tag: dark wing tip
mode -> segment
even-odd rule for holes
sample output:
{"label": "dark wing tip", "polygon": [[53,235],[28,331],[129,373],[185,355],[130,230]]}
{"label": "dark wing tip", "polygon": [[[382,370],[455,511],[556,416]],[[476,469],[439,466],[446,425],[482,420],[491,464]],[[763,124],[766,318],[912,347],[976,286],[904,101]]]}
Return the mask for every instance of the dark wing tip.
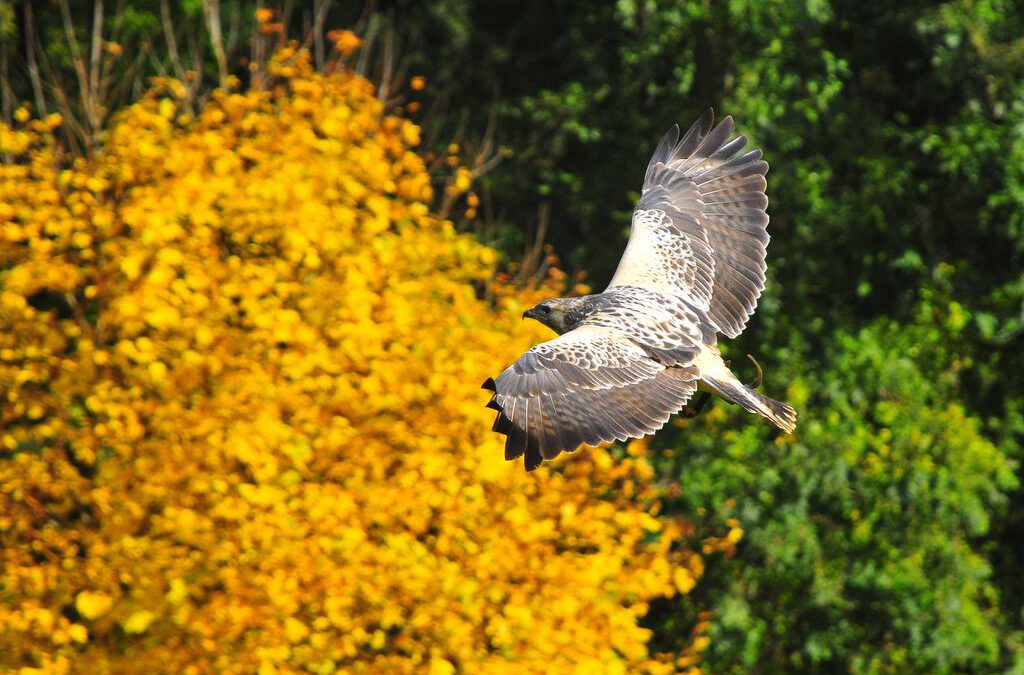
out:
{"label": "dark wing tip", "polygon": [[513,444],[513,440],[510,433],[506,439],[504,456],[506,461],[512,461],[523,455],[523,450],[517,447]]}
{"label": "dark wing tip", "polygon": [[485,406],[490,409],[497,411],[501,411],[501,405],[497,402],[496,397],[492,397]]}
{"label": "dark wing tip", "polygon": [[543,458],[537,448],[528,446],[524,461],[524,467],[527,472],[531,472],[537,469],[543,461]]}
{"label": "dark wing tip", "polygon": [[513,427],[512,423],[507,416],[503,412],[499,412],[492,427],[492,431],[508,436],[511,434]]}
{"label": "dark wing tip", "polygon": [[481,389],[488,390],[492,392],[496,392],[496,386],[495,382],[493,378],[487,378],[483,384],[482,383]]}

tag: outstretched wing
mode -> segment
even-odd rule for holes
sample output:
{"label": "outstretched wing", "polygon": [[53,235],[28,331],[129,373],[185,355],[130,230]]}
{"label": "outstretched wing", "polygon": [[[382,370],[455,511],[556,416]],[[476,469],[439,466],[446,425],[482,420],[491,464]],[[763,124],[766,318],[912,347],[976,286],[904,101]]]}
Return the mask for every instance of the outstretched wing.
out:
{"label": "outstretched wing", "polygon": [[712,129],[713,114],[710,109],[679,139],[679,127],[673,127],[662,140],[649,163],[641,197],[634,211],[629,242],[610,286],[638,286],[679,295],[695,307],[705,311],[716,331],[735,338],[744,328],[765,285],[765,250],[769,240],[765,173],[769,167],[757,149],[740,154],[748,139],[742,135],[729,139],[735,128],[731,116]]}
{"label": "outstretched wing", "polygon": [[506,435],[505,455],[508,461],[525,455],[525,467],[529,471],[563,451],[573,452],[582,443],[595,446],[602,442],[639,437],[653,433],[664,425],[672,414],[678,412],[696,389],[695,370],[665,366],[652,358],[640,347],[612,327],[582,326],[553,340],[534,346],[496,379],[483,384],[495,394],[487,406],[499,412],[492,430]]}

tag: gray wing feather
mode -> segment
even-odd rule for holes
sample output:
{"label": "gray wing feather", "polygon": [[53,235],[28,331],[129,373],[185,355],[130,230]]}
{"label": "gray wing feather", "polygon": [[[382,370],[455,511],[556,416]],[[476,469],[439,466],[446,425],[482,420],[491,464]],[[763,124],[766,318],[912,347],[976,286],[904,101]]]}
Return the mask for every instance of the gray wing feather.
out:
{"label": "gray wing feather", "polygon": [[641,199],[637,204],[629,243],[610,286],[637,285],[678,293],[694,306],[704,310],[716,331],[733,338],[743,330],[765,286],[765,250],[769,240],[765,173],[768,168],[759,149],[741,153],[748,140],[742,135],[729,139],[735,129],[731,116],[712,127],[713,113],[709,110],[680,139],[678,126],[664,136],[648,165]]}
{"label": "gray wing feather", "polygon": [[495,380],[488,380],[484,386],[495,393],[487,406],[498,411],[493,430],[506,436],[505,457],[510,460],[523,457],[526,470],[533,470],[545,459],[551,459],[564,451],[573,452],[582,444],[594,446],[607,441],[623,441],[652,433],[663,426],[672,414],[678,412],[696,389],[696,376],[692,369],[666,366],[653,358],[651,354],[616,330],[607,327],[583,326],[552,340],[538,345],[527,352]]}

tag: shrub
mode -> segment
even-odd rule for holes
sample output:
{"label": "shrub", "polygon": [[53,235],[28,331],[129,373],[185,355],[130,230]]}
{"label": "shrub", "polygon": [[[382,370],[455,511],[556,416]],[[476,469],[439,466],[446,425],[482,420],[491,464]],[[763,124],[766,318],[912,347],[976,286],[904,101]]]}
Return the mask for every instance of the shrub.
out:
{"label": "shrub", "polygon": [[[274,60],[275,84],[266,90],[219,91],[193,120],[175,105],[181,85],[166,81],[112,119],[102,151],[91,162],[65,156],[52,138],[58,118],[0,128],[0,271],[0,389],[3,430],[0,460],[0,663],[58,671],[173,672],[375,671],[552,671],[573,664],[611,672],[679,666],[651,659],[638,620],[653,597],[688,591],[702,571],[701,557],[679,545],[680,524],[659,519],[642,443],[617,460],[604,449],[531,476],[504,460],[478,385],[543,335],[521,323],[516,294],[496,283],[496,307],[474,292],[491,279],[497,254],[431,214],[429,175],[413,150],[419,129],[408,121],[384,113],[368,82],[348,72],[314,74],[303,53],[289,48]],[[555,293],[556,278],[533,294]]]}

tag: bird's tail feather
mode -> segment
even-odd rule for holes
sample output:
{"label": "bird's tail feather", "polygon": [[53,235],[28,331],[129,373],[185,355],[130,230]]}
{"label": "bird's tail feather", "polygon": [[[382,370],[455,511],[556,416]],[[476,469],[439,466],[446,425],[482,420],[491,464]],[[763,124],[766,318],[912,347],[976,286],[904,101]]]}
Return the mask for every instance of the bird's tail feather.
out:
{"label": "bird's tail feather", "polygon": [[747,387],[737,380],[727,381],[704,377],[704,381],[711,389],[724,398],[739,405],[749,412],[761,415],[771,421],[774,425],[787,434],[794,432],[796,425],[796,412],[793,408],[786,404],[763,395],[756,391]]}

